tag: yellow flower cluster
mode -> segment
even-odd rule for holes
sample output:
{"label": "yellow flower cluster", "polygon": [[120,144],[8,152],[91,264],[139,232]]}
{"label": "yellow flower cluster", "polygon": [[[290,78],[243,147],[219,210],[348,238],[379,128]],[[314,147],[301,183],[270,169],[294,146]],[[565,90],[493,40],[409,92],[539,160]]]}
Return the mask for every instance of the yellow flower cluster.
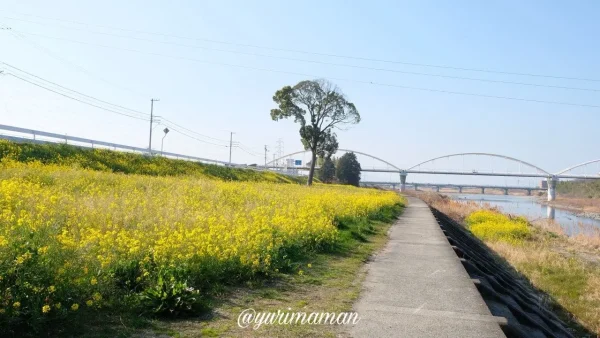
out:
{"label": "yellow flower cluster", "polygon": [[528,221],[522,217],[509,217],[500,213],[488,210],[479,210],[472,213],[466,218],[466,222],[469,226],[470,231],[476,236],[482,240],[501,241],[513,244],[519,244],[530,235],[531,232],[528,226]]}
{"label": "yellow flower cluster", "polygon": [[[11,263],[4,268],[20,272],[35,261],[50,262],[44,265],[53,267],[53,280],[36,287],[48,294],[48,298],[57,297],[62,284],[73,281],[90,292],[78,300],[90,306],[101,300],[100,287],[109,283],[114,276],[106,272],[121,262],[150,262],[157,267],[175,267],[190,261],[211,261],[216,266],[232,262],[253,272],[274,270],[273,263],[284,249],[293,247],[310,248],[335,242],[338,233],[334,220],[340,217],[360,217],[402,201],[396,193],[344,186],[317,185],[310,187],[300,185],[251,182],[226,182],[189,176],[175,177],[158,177],[116,174],[63,166],[5,161],[0,164],[0,261]],[[150,277],[148,271],[142,271],[137,280]],[[59,300],[67,303],[69,299],[54,299],[55,307],[60,308]],[[75,303],[70,307],[74,312],[80,306]],[[51,308],[43,306],[42,312],[47,313]],[[7,292],[0,289],[0,296]]]}

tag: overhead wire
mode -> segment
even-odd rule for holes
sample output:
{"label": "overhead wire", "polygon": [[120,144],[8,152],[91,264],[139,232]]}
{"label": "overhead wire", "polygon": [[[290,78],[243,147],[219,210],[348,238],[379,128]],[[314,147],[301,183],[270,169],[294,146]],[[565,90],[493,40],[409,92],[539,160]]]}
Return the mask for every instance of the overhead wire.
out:
{"label": "overhead wire", "polygon": [[9,33],[19,40],[46,54],[64,64],[75,69],[79,72],[83,73],[90,77],[97,79],[111,86],[126,90],[137,95],[143,96],[141,93],[124,86],[113,83],[107,80],[102,77],[96,75],[91,72],[67,59],[57,55],[48,49],[25,36],[20,32],[10,28]]}
{"label": "overhead wire", "polygon": [[[25,77],[25,75],[18,75],[7,71],[5,74],[16,78],[65,97],[97,108],[121,115],[146,121],[150,121],[148,114],[122,106],[98,99],[92,96],[70,89],[59,84],[45,79],[7,63],[0,61],[0,64],[7,66],[26,75],[51,84],[60,88],[103,103],[141,114],[144,117],[141,117],[122,112],[83,100],[64,93],[58,90],[53,89]],[[216,139],[196,132],[188,128],[186,128],[168,119],[161,117],[161,123],[177,133],[204,143],[222,147],[230,147],[226,145],[219,144],[201,139],[188,133],[190,133],[223,142],[228,142],[228,141]],[[186,130],[187,132],[182,132],[179,128]]]}
{"label": "overhead wire", "polygon": [[[35,17],[47,20],[51,20],[73,24],[99,28],[130,32],[141,34],[153,35],[167,37],[208,42],[235,46],[286,52],[330,57],[355,60],[407,65],[425,67],[466,71],[511,75],[547,78],[572,80],[596,82],[600,82],[600,79],[555,75],[518,72],[477,68],[475,67],[465,67],[441,65],[411,62],[365,57],[328,53],[282,48],[242,43],[195,37],[186,36],[157,32],[152,32],[140,30],[115,27],[103,25],[94,25],[87,23],[28,14],[22,13],[17,13],[0,9],[0,11],[13,13],[24,16]],[[24,19],[5,17],[11,19],[19,21],[28,21]]]}
{"label": "overhead wire", "polygon": [[237,148],[250,155],[256,157],[262,157],[262,155],[260,155],[254,154],[246,150],[245,148],[241,147],[237,147]]}
{"label": "overhead wire", "polygon": [[135,113],[145,116],[149,116],[149,114],[141,112],[141,111],[129,108],[116,104],[103,100],[97,98],[66,87],[52,81],[43,78],[34,74],[28,72],[12,65],[5,62],[0,61],[0,64],[3,64],[18,71],[26,74],[33,77],[61,88],[88,98],[113,106]]}
{"label": "overhead wire", "polygon": [[187,57],[168,55],[159,53],[142,51],[133,49],[111,46],[63,38],[53,37],[40,34],[26,33],[32,35],[65,41],[82,44],[137,53],[169,58],[191,61],[201,63],[210,64],[269,72],[276,73],[298,75],[305,77],[320,78],[326,78],[332,80],[372,85],[376,86],[397,88],[433,92],[457,95],[498,99],[528,102],[552,104],[593,108],[600,108],[600,105],[584,104],[568,102],[542,100],[496,95],[481,94],[437,89],[391,84],[365,80],[360,80],[336,77],[325,77],[311,74],[257,67],[242,65],[219,62],[202,60]]}
{"label": "overhead wire", "polygon": [[253,156],[261,157],[264,155],[247,148],[240,143],[239,143],[237,147],[243,150]]}
{"label": "overhead wire", "polygon": [[[513,81],[497,80],[460,76],[427,73],[374,67],[337,63],[317,60],[310,60],[281,56],[239,51],[227,50],[216,48],[165,41],[161,41],[124,35],[104,32],[99,32],[86,29],[72,28],[74,27],[57,26],[65,29],[89,32],[95,34],[105,35],[129,39],[177,46],[193,48],[220,52],[277,59],[316,64],[368,70],[382,72],[387,72],[403,74],[463,80],[470,81],[504,84],[527,86],[547,88],[561,89],[596,92],[600,92],[600,89],[565,86],[551,85]],[[48,25],[48,23],[41,23],[33,21],[10,18],[9,19],[19,20],[41,25]],[[32,34],[25,31],[24,34]]]}
{"label": "overhead wire", "polygon": [[41,88],[46,90],[57,94],[70,99],[95,107],[106,111],[136,119],[147,121],[149,121],[149,118],[144,118],[136,116],[121,112],[98,105],[85,101],[79,99],[61,92],[49,88],[43,85],[34,82],[17,75],[11,72],[6,72],[6,74],[13,77]]}
{"label": "overhead wire", "polygon": [[208,144],[215,146],[221,147],[228,148],[229,146],[215,143],[200,139],[196,137],[185,132],[183,132],[172,126],[163,122],[161,123],[164,125],[165,125],[175,132],[182,135],[200,142]]}
{"label": "overhead wire", "polygon": [[[36,75],[14,66],[5,62],[0,62],[0,63],[13,69],[45,82],[49,83],[55,86],[80,95],[96,101],[136,113],[137,113],[147,118],[148,114],[116,104],[111,103],[66,87],[52,81],[47,80]],[[204,143],[219,146],[225,146],[212,142],[203,140],[180,131],[173,126],[175,126],[195,135],[221,142],[228,143],[229,141],[216,138],[202,134],[180,125],[163,117],[161,118],[168,123],[162,123],[162,124],[183,135]],[[72,99],[76,99],[70,96],[64,95],[55,91],[52,92],[59,94]],[[128,114],[119,113],[122,115],[134,117]],[[21,38],[12,32],[10,32],[17,38]],[[106,110],[117,113],[111,109],[104,109]],[[38,85],[38,86],[48,90],[48,88]],[[87,103],[77,99],[78,102]],[[30,81],[26,81],[32,84],[36,84]],[[95,107],[102,108],[96,105],[92,105]],[[25,81],[23,78],[17,77],[18,78]],[[14,74],[7,73],[7,75],[12,75]],[[257,156],[252,154],[250,155]]]}
{"label": "overhead wire", "polygon": [[229,143],[229,141],[227,140],[220,139],[216,138],[206,135],[199,133],[188,128],[182,126],[178,124],[163,117],[162,119],[178,127],[191,133],[195,134],[200,137],[204,137],[212,140],[220,142]]}
{"label": "overhead wire", "polygon": [[[359,80],[330,77],[330,79],[389,87],[471,96],[532,102],[596,108],[600,108],[600,106],[596,105],[530,99],[522,98],[450,91],[428,88],[423,88],[390,84]],[[234,45],[294,52],[317,55],[340,57],[344,58],[423,66],[495,73],[543,77],[590,81],[600,81],[600,80],[580,78],[505,72],[455,67],[448,67],[432,65],[407,63],[347,56],[339,56],[332,54],[317,53],[264,47],[231,43]],[[88,43],[74,40],[45,36],[39,34],[25,33],[32,35],[109,48],[164,57],[182,59],[190,61],[263,71],[317,77],[313,75],[286,71],[239,65],[208,61],[141,51],[110,46]],[[223,147],[229,147],[197,138],[202,137],[215,140],[219,142],[229,142],[201,134],[165,119],[173,125],[169,126],[175,131],[186,136],[197,140],[201,142]],[[455,77],[433,74],[397,71],[403,73],[419,75],[447,77],[478,81],[484,81],[557,88],[594,91],[600,90],[594,89],[542,85],[471,78]],[[8,71],[6,74],[66,97],[111,112],[144,120],[148,120],[119,112],[86,102],[27,80]],[[146,115],[145,113],[107,102],[67,88],[46,80],[41,79],[57,86],[70,91],[119,108]],[[291,60],[354,67],[353,65],[345,65],[315,61],[286,58]],[[355,66],[359,68],[386,71],[396,71],[367,67]],[[280,57],[251,53],[238,53],[260,56],[280,58]],[[186,130],[190,133],[199,135],[197,137],[188,135],[177,128]],[[132,31],[137,33],[154,34],[152,33],[123,29],[127,31]],[[249,151],[240,144],[238,147],[244,151]],[[204,47],[178,44],[184,46],[202,48]],[[232,51],[213,49],[219,51],[237,53]],[[24,71],[23,72],[37,78],[42,79]],[[201,39],[193,39],[215,42],[211,40]],[[142,39],[147,41],[160,42],[154,40]],[[158,35],[177,37],[158,33]],[[248,153],[253,156],[262,156],[254,154]],[[19,69],[4,63],[9,66],[19,70]]]}

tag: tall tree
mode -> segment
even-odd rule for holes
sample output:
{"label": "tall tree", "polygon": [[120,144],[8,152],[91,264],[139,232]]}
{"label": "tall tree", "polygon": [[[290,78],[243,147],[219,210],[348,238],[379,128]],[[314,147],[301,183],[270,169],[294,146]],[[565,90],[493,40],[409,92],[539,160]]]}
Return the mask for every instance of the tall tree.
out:
{"label": "tall tree", "polygon": [[305,149],[313,152],[307,185],[311,185],[313,180],[317,156],[328,157],[337,151],[338,145],[337,139],[333,129],[346,124],[355,124],[360,122],[360,116],[354,104],[348,101],[344,94],[333,84],[325,80],[300,81],[294,87],[286,86],[276,92],[273,99],[279,108],[271,110],[271,116],[274,121],[281,119],[293,117],[296,123],[301,125],[299,132]]}
{"label": "tall tree", "polygon": [[319,179],[320,180],[325,183],[331,183],[335,177],[335,172],[336,170],[334,162],[330,157],[326,157],[322,162],[318,175]]}
{"label": "tall tree", "polygon": [[349,152],[340,157],[337,162],[336,169],[336,176],[339,182],[343,184],[348,184],[356,186],[360,186],[359,185],[361,174],[361,167],[358,161],[356,156],[353,152]]}

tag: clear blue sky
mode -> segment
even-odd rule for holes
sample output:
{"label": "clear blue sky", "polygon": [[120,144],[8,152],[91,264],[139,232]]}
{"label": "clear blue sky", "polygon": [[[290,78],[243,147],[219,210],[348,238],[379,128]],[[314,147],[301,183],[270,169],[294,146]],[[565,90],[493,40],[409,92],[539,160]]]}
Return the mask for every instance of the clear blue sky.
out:
{"label": "clear blue sky", "polygon": [[[517,101],[449,94],[367,84],[361,81],[499,96],[600,105],[598,92],[491,83],[369,70],[217,51],[224,50],[404,71],[560,86],[600,89],[600,82],[520,76],[345,59],[224,44],[202,40],[182,39],[96,27],[105,26],[235,43],[415,63],[594,79],[600,79],[599,21],[600,3],[593,1],[371,1],[367,2],[329,1],[104,1],[95,3],[78,1],[0,1],[0,25],[13,30],[0,30],[0,60],[52,81],[100,99],[149,113],[151,97],[160,98],[155,113],[210,137],[227,140],[233,130],[235,139],[259,154],[266,143],[272,150],[278,137],[284,140],[286,153],[302,149],[294,121],[271,121],[272,95],[277,89],[308,78],[304,76],[222,65],[216,63],[308,74],[333,80],[357,106],[364,120],[349,130],[338,132],[340,146],[374,154],[402,167],[451,152],[493,152],[524,159],[552,171],[598,157],[600,108]],[[9,76],[0,76],[0,123],[146,147],[148,126],[144,121],[127,118],[72,101]],[[165,140],[165,150],[227,160],[228,148],[203,144],[172,132]],[[234,148],[234,161],[247,163],[264,161]],[[168,44],[124,38],[90,31],[162,41]],[[160,147],[161,127],[157,127],[153,145]],[[96,46],[101,45],[144,51],[140,53]],[[195,45],[203,48],[179,46],[173,44]],[[80,41],[88,44],[70,42],[63,39]],[[66,21],[84,22],[85,26]]]}

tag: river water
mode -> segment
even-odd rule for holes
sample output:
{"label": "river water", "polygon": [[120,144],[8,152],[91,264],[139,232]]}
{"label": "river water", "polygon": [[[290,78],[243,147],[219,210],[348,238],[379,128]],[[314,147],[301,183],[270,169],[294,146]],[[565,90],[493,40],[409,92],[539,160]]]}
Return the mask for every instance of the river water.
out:
{"label": "river water", "polygon": [[583,232],[589,232],[596,227],[596,230],[600,229],[600,220],[578,216],[571,212],[544,205],[537,202],[536,197],[526,196],[498,195],[472,194],[463,194],[447,193],[446,195],[458,201],[472,201],[481,204],[485,203],[498,208],[505,213],[524,216],[532,221],[544,218],[554,219],[562,228],[566,235],[574,235]]}

